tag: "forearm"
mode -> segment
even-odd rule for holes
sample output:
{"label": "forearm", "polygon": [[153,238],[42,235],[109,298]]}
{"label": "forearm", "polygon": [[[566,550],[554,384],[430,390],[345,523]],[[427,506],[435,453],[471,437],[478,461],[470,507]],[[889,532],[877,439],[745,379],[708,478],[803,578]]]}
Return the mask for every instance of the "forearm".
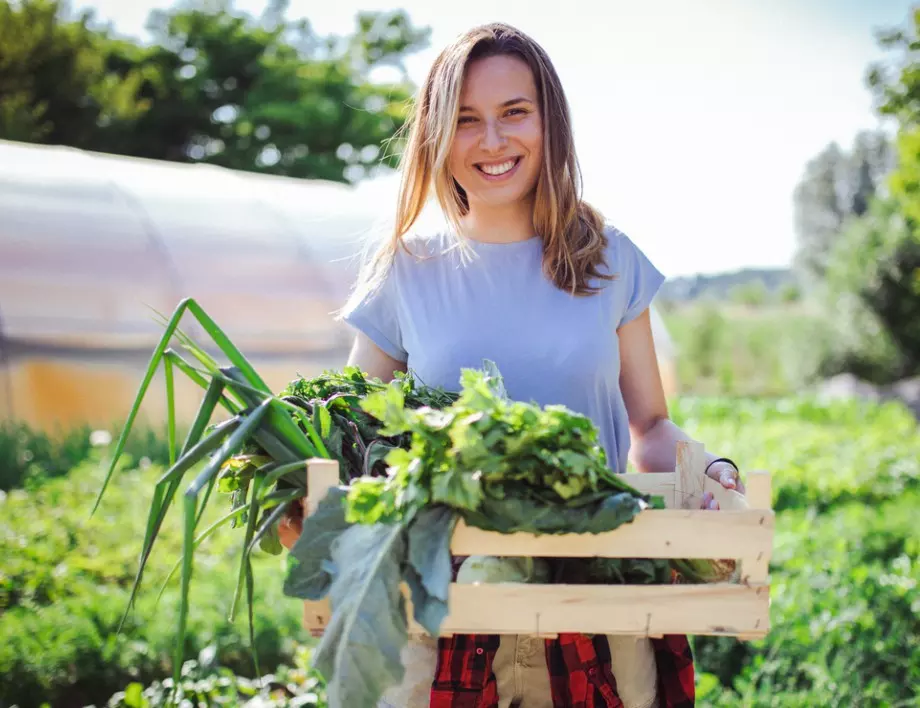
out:
{"label": "forearm", "polygon": [[[633,431],[630,453],[630,460],[639,472],[660,472],[675,471],[677,462],[677,442],[682,441],[697,442],[668,418],[662,418],[643,432]],[[719,455],[706,451],[706,464],[718,459]]]}

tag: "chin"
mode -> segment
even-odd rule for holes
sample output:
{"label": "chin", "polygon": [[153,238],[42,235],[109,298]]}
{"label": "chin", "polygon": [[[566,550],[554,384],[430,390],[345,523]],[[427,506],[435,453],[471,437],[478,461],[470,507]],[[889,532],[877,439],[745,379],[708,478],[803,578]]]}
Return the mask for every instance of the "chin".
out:
{"label": "chin", "polygon": [[471,200],[471,204],[473,204],[492,209],[510,207],[526,201],[531,197],[532,192],[521,192],[513,194],[499,195],[495,194],[489,195],[478,195],[475,199]]}
{"label": "chin", "polygon": [[489,208],[502,208],[514,205],[518,203],[532,199],[537,185],[527,186],[506,185],[508,186],[471,190],[466,190],[471,204]]}

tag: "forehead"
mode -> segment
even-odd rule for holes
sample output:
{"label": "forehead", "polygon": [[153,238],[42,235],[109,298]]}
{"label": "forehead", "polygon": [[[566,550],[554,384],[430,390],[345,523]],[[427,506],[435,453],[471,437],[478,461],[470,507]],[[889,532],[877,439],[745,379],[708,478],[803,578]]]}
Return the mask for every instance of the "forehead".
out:
{"label": "forehead", "polygon": [[529,67],[523,60],[513,56],[503,55],[474,60],[466,67],[460,99],[461,105],[479,108],[487,108],[517,97],[528,98],[536,103],[537,91],[533,75]]}

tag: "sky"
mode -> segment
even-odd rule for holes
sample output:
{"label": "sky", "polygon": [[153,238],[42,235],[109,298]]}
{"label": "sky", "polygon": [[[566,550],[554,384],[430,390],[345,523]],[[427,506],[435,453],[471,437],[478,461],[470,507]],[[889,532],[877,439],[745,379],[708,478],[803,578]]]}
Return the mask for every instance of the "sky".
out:
{"label": "sky", "polygon": [[[788,267],[794,252],[793,192],[808,161],[833,140],[848,148],[858,131],[880,126],[864,78],[869,63],[884,57],[874,35],[878,29],[905,25],[912,5],[905,0],[586,0],[464,0],[446,5],[428,0],[326,2],[291,0],[287,18],[307,17],[317,33],[349,34],[358,10],[405,8],[415,24],[432,27],[431,47],[408,58],[409,75],[419,85],[436,53],[456,36],[475,24],[499,20],[517,26],[544,46],[559,72],[572,109],[576,146],[584,177],[584,197],[642,248],[667,276],[723,272],[744,267]],[[169,0],[98,0],[73,6],[94,8],[98,20],[110,20],[121,33],[146,38],[144,24],[150,9],[170,7]],[[395,185],[392,178],[361,188],[390,212]],[[235,7],[259,15],[266,0],[237,0]]]}

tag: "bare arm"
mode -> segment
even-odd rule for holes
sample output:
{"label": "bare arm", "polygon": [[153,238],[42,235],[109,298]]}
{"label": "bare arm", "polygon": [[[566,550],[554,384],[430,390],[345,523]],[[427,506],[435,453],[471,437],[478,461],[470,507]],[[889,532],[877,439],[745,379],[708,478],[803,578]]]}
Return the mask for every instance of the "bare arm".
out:
{"label": "bare arm", "polygon": [[[639,472],[659,472],[670,471],[676,469],[677,441],[694,441],[669,419],[666,400],[661,381],[650,323],[649,310],[618,330],[621,362],[620,384],[628,414],[632,442],[629,456]],[[722,463],[710,469],[710,476],[717,478],[724,486],[744,491],[740,479],[736,486],[730,466]],[[719,456],[706,452],[707,465]]]}
{"label": "bare arm", "polygon": [[385,383],[393,380],[395,371],[406,372],[407,368],[406,363],[393,358],[380,349],[369,337],[362,333],[358,333],[355,339],[347,361],[347,365],[357,367],[372,377],[378,378]]}

